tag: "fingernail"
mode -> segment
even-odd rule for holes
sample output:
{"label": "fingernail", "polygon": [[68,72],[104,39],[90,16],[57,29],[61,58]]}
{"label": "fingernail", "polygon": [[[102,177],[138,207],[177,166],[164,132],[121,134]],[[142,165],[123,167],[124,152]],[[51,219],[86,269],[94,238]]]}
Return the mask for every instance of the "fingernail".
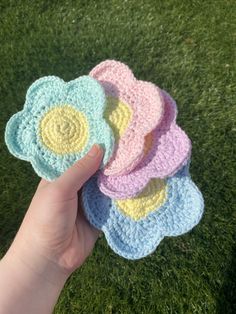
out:
{"label": "fingernail", "polygon": [[94,144],[90,150],[89,149],[88,155],[89,157],[93,157],[93,158],[97,156],[100,151],[101,153],[101,149],[99,145],[98,144]]}

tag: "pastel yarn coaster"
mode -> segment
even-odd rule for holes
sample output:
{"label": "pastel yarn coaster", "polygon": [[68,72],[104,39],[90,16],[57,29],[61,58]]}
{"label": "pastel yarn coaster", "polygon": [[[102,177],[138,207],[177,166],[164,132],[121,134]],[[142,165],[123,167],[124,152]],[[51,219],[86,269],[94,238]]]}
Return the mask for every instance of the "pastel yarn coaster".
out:
{"label": "pastel yarn coaster", "polygon": [[107,176],[102,172],[100,172],[98,180],[99,187],[102,192],[108,196],[115,199],[124,199],[134,197],[140,193],[152,178],[165,178],[173,175],[181,168],[185,165],[191,154],[191,142],[186,134],[176,123],[177,108],[174,100],[164,91],[162,91],[164,102],[164,114],[160,123],[154,131],[149,134],[149,141],[146,142],[149,146],[141,162],[128,174],[119,176]]}
{"label": "pastel yarn coaster", "polygon": [[26,99],[23,110],[13,115],[7,124],[5,134],[5,140],[10,152],[15,156],[24,160],[30,161],[34,169],[39,176],[49,180],[53,180],[59,176],[76,161],[81,158],[86,154],[93,144],[98,143],[103,147],[105,152],[103,160],[103,166],[107,163],[112,154],[114,146],[114,137],[111,129],[103,117],[106,105],[106,98],[102,87],[96,80],[89,76],[83,76],[67,83],[55,76],[48,76],[40,79],[33,83],[28,90],[26,95]]}
{"label": "pastel yarn coaster", "polygon": [[103,231],[109,245],[113,251],[127,259],[139,259],[152,253],[164,237],[169,236],[177,236],[185,233],[191,230],[201,219],[203,212],[204,203],[201,193],[191,179],[186,169],[183,169],[174,176],[165,180],[159,179],[152,179],[140,195],[133,199],[119,200],[113,200],[102,193],[98,187],[96,176],[92,177],[86,184],[83,189],[82,196],[82,200],[85,214],[90,223],[96,228]]}
{"label": "pastel yarn coaster", "polygon": [[107,60],[96,66],[90,73],[91,76],[98,80],[104,89],[108,100],[108,105],[105,114],[105,118],[112,128],[116,138],[116,144],[114,153],[108,164],[104,169],[104,175],[115,176],[129,173],[140,161],[144,155],[145,136],[152,131],[161,121],[163,114],[163,100],[161,91],[154,84],[136,79],[128,66],[120,62],[112,60]]}

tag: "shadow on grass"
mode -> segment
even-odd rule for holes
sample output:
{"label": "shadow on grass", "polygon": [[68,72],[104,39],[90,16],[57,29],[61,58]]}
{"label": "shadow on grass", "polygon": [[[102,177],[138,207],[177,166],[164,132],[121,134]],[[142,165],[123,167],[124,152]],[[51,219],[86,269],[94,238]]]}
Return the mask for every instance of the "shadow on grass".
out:
{"label": "shadow on grass", "polygon": [[217,308],[217,313],[222,314],[228,313],[226,314],[236,313],[236,245],[233,249],[233,251],[232,258],[230,266],[225,276],[223,285],[220,291],[219,298],[219,302]]}

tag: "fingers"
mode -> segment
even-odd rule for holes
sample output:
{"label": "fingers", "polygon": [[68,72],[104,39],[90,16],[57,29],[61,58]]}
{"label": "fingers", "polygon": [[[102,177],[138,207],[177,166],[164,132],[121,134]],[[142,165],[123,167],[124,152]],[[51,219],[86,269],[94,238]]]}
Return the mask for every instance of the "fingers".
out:
{"label": "fingers", "polygon": [[58,185],[63,192],[71,194],[77,192],[82,186],[98,169],[102,160],[103,155],[103,151],[99,145],[95,144],[85,156],[77,162],[71,167],[55,181],[55,184]]}

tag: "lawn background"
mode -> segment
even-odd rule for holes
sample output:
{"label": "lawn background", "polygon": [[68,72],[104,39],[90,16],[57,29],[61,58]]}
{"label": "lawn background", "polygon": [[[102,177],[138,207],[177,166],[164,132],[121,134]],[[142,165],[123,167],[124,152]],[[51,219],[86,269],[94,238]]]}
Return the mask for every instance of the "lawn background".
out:
{"label": "lawn background", "polygon": [[235,90],[235,73],[236,1],[206,0],[199,1],[178,0],[82,1],[65,0],[61,1],[18,1],[0,0],[0,168],[0,257],[6,252],[19,226],[39,180],[28,163],[18,160],[10,155],[4,143],[4,128],[9,117],[22,108],[27,87],[37,78],[47,75],[56,75],[67,81],[87,73],[99,62],[106,59],[116,59],[127,63],[139,79],[151,81],[168,91],[177,102],[179,111],[178,122],[191,138],[193,146],[191,169],[192,178],[202,191],[205,199],[205,213],[201,222],[192,232],[177,238],[166,238],[151,256],[138,261],[128,261],[114,254],[108,246],[104,238],[99,240],[93,253],[85,265],[69,279],[56,307],[55,313],[106,313],[236,313],[236,218],[234,192],[236,186],[235,173],[235,145],[236,121]]}

